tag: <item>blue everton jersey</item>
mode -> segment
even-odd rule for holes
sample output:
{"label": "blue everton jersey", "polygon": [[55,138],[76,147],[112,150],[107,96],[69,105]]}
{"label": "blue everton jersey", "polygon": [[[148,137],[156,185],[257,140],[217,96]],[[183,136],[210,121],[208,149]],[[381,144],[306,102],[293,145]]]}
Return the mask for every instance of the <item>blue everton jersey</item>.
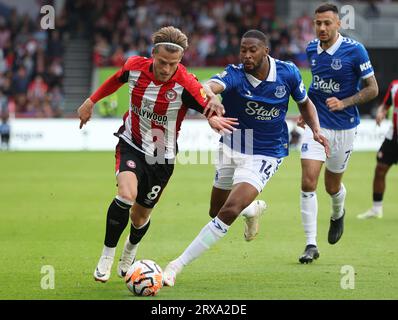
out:
{"label": "blue everton jersey", "polygon": [[307,99],[307,94],[298,69],[294,64],[277,60],[269,57],[270,68],[268,78],[262,81],[245,72],[243,65],[229,65],[222,73],[212,77],[211,81],[215,81],[223,86],[222,101],[226,111],[225,116],[238,118],[239,124],[238,131],[233,134],[222,137],[221,141],[239,152],[249,154],[256,154],[280,158],[288,155],[288,144],[289,140],[288,129],[285,119],[288,108],[289,96],[293,97],[296,102],[301,103]]}
{"label": "blue everton jersey", "polygon": [[351,39],[344,37],[339,34],[339,37],[335,44],[326,50],[322,50],[319,39],[312,40],[308,45],[306,51],[310,65],[312,74],[312,82],[308,92],[308,95],[315,105],[317,109],[321,127],[329,129],[340,130],[355,128],[360,122],[359,114],[357,106],[350,106],[340,111],[330,112],[326,104],[326,99],[330,97],[335,97],[341,100],[354,95],[359,91],[360,80],[372,76],[374,72],[367,52],[363,45]]}

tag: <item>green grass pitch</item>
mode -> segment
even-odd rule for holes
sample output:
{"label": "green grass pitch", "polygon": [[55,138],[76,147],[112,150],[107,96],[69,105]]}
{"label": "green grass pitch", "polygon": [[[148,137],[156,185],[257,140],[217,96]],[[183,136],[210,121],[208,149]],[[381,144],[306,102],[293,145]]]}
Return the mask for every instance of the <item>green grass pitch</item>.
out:
{"label": "green grass pitch", "polygon": [[[345,233],[339,243],[333,246],[326,243],[329,222],[330,200],[323,188],[323,177],[319,183],[318,197],[319,201],[318,232],[320,259],[310,265],[299,265],[298,258],[304,247],[304,238],[299,209],[300,169],[298,152],[292,152],[259,198],[266,200],[269,207],[262,219],[258,238],[248,243],[243,240],[243,222],[241,218],[233,224],[225,238],[185,269],[178,279],[174,288],[163,288],[156,297],[142,299],[374,299],[398,299],[398,245],[398,202],[395,194],[398,183],[398,169],[393,167],[388,177],[383,219],[364,221],[357,220],[355,216],[371,206],[371,185],[375,160],[375,153],[354,153],[344,179],[348,192],[346,207],[347,211]],[[131,295],[122,280],[117,277],[115,263],[110,281],[105,284],[94,282],[92,274],[102,249],[105,226],[106,210],[116,191],[113,172],[114,156],[112,152],[50,153],[11,152],[0,154],[0,246],[2,261],[0,265],[0,299],[140,299]],[[207,212],[214,170],[211,165],[177,165],[174,175],[153,213],[151,227],[140,245],[137,258],[153,259],[163,267],[182,252],[209,219]],[[341,289],[343,275],[340,270],[346,264],[355,269],[355,289]],[[48,265],[54,268],[54,289],[42,289],[41,284],[47,273],[41,273],[42,267]],[[122,245],[127,234],[126,230],[119,244],[116,259],[120,256]]]}

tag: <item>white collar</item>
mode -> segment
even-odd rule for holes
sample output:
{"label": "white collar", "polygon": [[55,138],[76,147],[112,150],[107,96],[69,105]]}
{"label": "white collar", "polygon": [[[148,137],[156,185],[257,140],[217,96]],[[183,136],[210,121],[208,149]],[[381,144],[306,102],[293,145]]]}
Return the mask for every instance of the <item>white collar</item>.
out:
{"label": "white collar", "polygon": [[[268,76],[265,80],[265,81],[274,82],[276,81],[277,74],[276,69],[276,64],[275,59],[270,56],[268,56],[269,58],[269,65],[270,63],[269,69],[270,67]],[[262,81],[258,79],[252,75],[245,73],[246,76],[248,80],[252,85],[253,87],[257,87]]]}
{"label": "white collar", "polygon": [[[329,55],[333,55],[339,48],[341,44],[343,41],[343,35],[342,37],[340,33],[338,33],[338,38],[336,42],[330,47],[329,47],[326,51]],[[317,53],[320,54],[324,51],[325,51],[321,46],[320,43],[321,43],[319,40],[317,48]]]}
{"label": "white collar", "polygon": [[273,82],[275,82],[277,77],[276,64],[275,59],[270,56],[267,57],[269,57],[270,67],[269,73],[267,78],[266,81]]}

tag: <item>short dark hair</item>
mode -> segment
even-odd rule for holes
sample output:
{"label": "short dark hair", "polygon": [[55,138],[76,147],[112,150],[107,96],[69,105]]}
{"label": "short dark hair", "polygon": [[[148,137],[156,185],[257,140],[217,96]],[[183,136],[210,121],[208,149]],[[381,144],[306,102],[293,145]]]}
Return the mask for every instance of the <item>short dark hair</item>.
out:
{"label": "short dark hair", "polygon": [[268,37],[262,32],[258,30],[252,29],[243,34],[242,39],[245,38],[254,38],[259,40],[267,47],[269,46],[268,39]]}
{"label": "short dark hair", "polygon": [[336,5],[329,3],[325,3],[321,5],[315,10],[315,14],[319,13],[328,12],[326,11],[331,11],[338,15],[338,9]]}

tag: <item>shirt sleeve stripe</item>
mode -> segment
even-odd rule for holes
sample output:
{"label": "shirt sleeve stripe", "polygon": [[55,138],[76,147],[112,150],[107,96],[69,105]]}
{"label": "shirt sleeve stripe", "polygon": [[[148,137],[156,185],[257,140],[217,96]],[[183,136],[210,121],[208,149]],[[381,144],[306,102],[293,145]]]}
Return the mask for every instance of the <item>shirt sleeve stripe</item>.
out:
{"label": "shirt sleeve stripe", "polygon": [[299,101],[296,101],[296,103],[301,104],[307,100],[308,96],[307,93],[304,98]]}
{"label": "shirt sleeve stripe", "polygon": [[223,86],[224,90],[226,89],[226,84],[223,82],[221,80],[212,78],[213,79],[211,79],[206,82],[210,82],[212,81],[217,83]]}
{"label": "shirt sleeve stripe", "polygon": [[365,75],[360,78],[362,79],[366,79],[374,75],[374,71],[370,72],[370,73]]}

